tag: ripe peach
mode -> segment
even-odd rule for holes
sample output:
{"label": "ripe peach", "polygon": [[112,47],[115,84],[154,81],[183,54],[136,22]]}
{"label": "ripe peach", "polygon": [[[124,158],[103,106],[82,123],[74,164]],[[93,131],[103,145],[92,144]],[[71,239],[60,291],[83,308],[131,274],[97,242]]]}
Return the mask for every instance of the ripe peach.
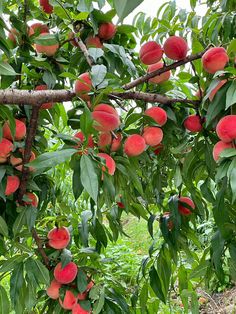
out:
{"label": "ripe peach", "polygon": [[125,208],[125,204],[124,206],[123,202],[116,202],[117,206],[120,208]]}
{"label": "ripe peach", "polygon": [[72,314],[90,314],[91,312],[90,310],[89,312],[82,308],[80,304],[78,302],[72,309]]}
{"label": "ripe peach", "polygon": [[162,48],[157,42],[153,41],[150,41],[141,46],[141,48],[139,54],[140,59],[142,62],[143,63],[147,65],[153,64],[161,60],[163,54],[163,50]]}
{"label": "ripe peach", "polygon": [[124,144],[124,151],[127,155],[128,156],[137,156],[143,153],[146,147],[146,144],[144,139],[141,135],[135,134],[131,134],[133,135],[128,136]]}
{"label": "ripe peach", "polygon": [[218,84],[211,92],[209,96],[209,100],[212,101],[215,95],[220,89],[227,81],[226,78],[225,80],[221,80]]}
{"label": "ripe peach", "polygon": [[[22,162],[23,162],[23,158],[24,150],[25,149],[21,148],[20,147],[19,152],[21,152],[21,156],[23,157],[19,158],[21,157],[16,157],[13,155],[10,156],[10,161],[11,165],[15,167],[18,171],[22,171],[23,167]],[[33,161],[33,159],[34,161],[36,157],[34,153],[34,152],[31,151],[31,154],[29,162]],[[34,171],[34,168],[33,167],[29,167],[30,172],[31,171]]]}
{"label": "ripe peach", "polygon": [[2,138],[1,142],[0,143],[0,157],[5,158],[7,158],[12,150],[13,150],[14,147],[11,141],[7,140],[9,139]]}
{"label": "ripe peach", "polygon": [[62,264],[61,262],[57,264],[54,270],[54,276],[57,281],[63,284],[67,284],[70,283],[76,278],[78,269],[76,264],[72,262],[70,262],[63,268],[62,269]]}
{"label": "ripe peach", "polygon": [[[76,148],[80,148],[85,140],[85,137],[82,131],[77,132],[74,136],[74,137],[79,139],[81,143],[79,143],[76,147]],[[89,135],[88,138],[88,142],[87,147],[92,148],[94,147],[94,143],[93,139],[91,135]]]}
{"label": "ripe peach", "polygon": [[162,216],[167,222],[167,226],[169,231],[170,231],[174,228],[174,224],[172,220],[170,220],[170,212],[164,212]]}
{"label": "ripe peach", "polygon": [[107,171],[108,168],[108,172],[110,175],[114,175],[114,174],[116,167],[115,161],[114,161],[112,157],[105,153],[98,153],[97,156],[98,156],[105,159],[105,161],[106,167],[103,166],[102,169],[102,171]]}
{"label": "ripe peach", "polygon": [[113,23],[109,22],[110,23],[102,23],[99,27],[98,31],[98,35],[101,39],[108,40],[114,37],[114,36],[116,32],[116,27]]}
{"label": "ripe peach", "polygon": [[32,24],[29,28],[28,35],[31,36],[35,34],[35,33],[39,34],[44,33],[49,33],[49,29],[48,26],[39,22]]}
{"label": "ripe peach", "polygon": [[51,247],[57,249],[61,249],[66,248],[70,241],[70,234],[67,228],[66,227],[62,227],[58,228],[56,227],[54,228],[48,232],[48,238],[49,242],[48,242]]}
{"label": "ripe peach", "polygon": [[51,4],[50,6],[49,0],[39,0],[39,3],[43,10],[46,14],[52,14],[53,10],[53,6]]}
{"label": "ripe peach", "polygon": [[98,139],[98,143],[97,144],[99,149],[102,150],[106,149],[106,146],[111,145],[112,140],[112,136],[110,132],[101,132],[99,135]]}
{"label": "ripe peach", "polygon": [[89,49],[91,47],[98,48],[102,48],[103,46],[103,44],[101,42],[99,37],[97,36],[88,36],[86,40],[85,41],[86,45]]}
{"label": "ripe peach", "polygon": [[85,300],[87,297],[88,293],[86,292],[82,292],[84,293],[80,293],[77,295],[77,299],[83,301],[81,300]]}
{"label": "ripe peach", "polygon": [[28,199],[29,200],[24,201],[24,205],[30,205],[34,207],[37,207],[38,205],[38,197],[35,193],[27,192],[24,195],[24,197]]}
{"label": "ripe peach", "polygon": [[184,127],[188,130],[192,132],[200,132],[202,129],[201,119],[199,115],[193,115],[195,114],[188,116],[184,121]]}
{"label": "ripe peach", "polygon": [[226,51],[223,47],[213,47],[215,48],[210,48],[210,49],[206,51],[202,57],[202,64],[205,71],[211,74],[213,74],[221,69],[222,71],[229,60],[229,58]]}
{"label": "ripe peach", "polygon": [[[35,49],[37,53],[42,53],[48,56],[54,56],[56,53],[59,47],[59,43],[54,43],[56,44],[47,45],[35,44]],[[49,34],[47,33],[42,33],[37,37],[41,37],[42,38],[47,36]]]}
{"label": "ripe peach", "polygon": [[176,36],[170,36],[165,42],[163,48],[165,53],[167,57],[173,60],[180,60],[185,58],[187,54],[188,47],[187,43],[182,37]]}
{"label": "ripe peach", "polygon": [[[25,123],[17,119],[15,119],[15,133],[14,140],[19,141],[23,139],[25,137],[26,133],[26,128]],[[9,126],[9,122],[7,121],[6,121],[3,126],[3,137],[10,140],[13,140],[12,134]]]}
{"label": "ripe peach", "polygon": [[73,306],[75,305],[77,301],[75,296],[72,291],[68,290],[67,289],[64,297],[64,298],[63,302],[59,297],[59,302],[62,308],[66,310],[72,310]]}
{"label": "ripe peach", "polygon": [[179,199],[178,208],[179,212],[183,215],[189,215],[193,212],[188,208],[184,206],[185,205],[180,203],[185,203],[191,207],[193,209],[195,209],[195,205],[192,200],[188,197],[182,197],[182,195]]}
{"label": "ripe peach", "polygon": [[121,133],[118,133],[117,136],[117,138],[113,138],[111,145],[111,151],[114,152],[118,150],[119,150],[120,146],[121,146],[122,138],[123,138]]}
{"label": "ripe peach", "polygon": [[[41,105],[40,109],[51,109],[53,107],[54,103],[50,102],[51,103],[45,103]],[[36,86],[35,90],[48,90],[48,89],[47,85],[40,85]]]}
{"label": "ripe peach", "polygon": [[62,284],[58,282],[57,282],[54,278],[51,282],[50,286],[47,288],[46,292],[48,296],[52,299],[58,299],[59,297],[59,289],[61,288]]}
{"label": "ripe peach", "polygon": [[213,148],[213,157],[215,161],[218,161],[220,156],[220,154],[224,149],[229,148],[233,148],[233,147],[232,143],[227,143],[220,141],[216,143]]}
{"label": "ripe peach", "polygon": [[[154,84],[159,84],[168,80],[169,80],[171,73],[170,69],[169,71],[163,73],[154,77],[149,79],[149,83],[150,82]],[[162,62],[157,62],[159,63],[152,64],[148,66],[148,73],[150,73],[162,68],[164,65],[164,63]]]}
{"label": "ripe peach", "polygon": [[92,116],[95,122],[94,124],[94,128],[100,131],[106,132],[111,131],[119,127],[120,123],[119,117],[117,112],[116,109],[109,105],[105,104],[100,104],[95,107],[93,113],[92,111]]}
{"label": "ripe peach", "polygon": [[92,88],[92,84],[90,76],[91,75],[87,72],[86,72],[82,74],[78,77],[78,80],[76,80],[74,88],[76,94],[82,99],[86,101],[89,101],[90,99],[90,95],[89,97],[88,92],[90,92]]}
{"label": "ripe peach", "polygon": [[144,114],[150,117],[157,123],[161,126],[163,126],[167,121],[167,115],[165,110],[159,107],[152,107],[145,110]]}
{"label": "ripe peach", "polygon": [[15,176],[7,176],[7,180],[5,192],[5,195],[8,196],[12,194],[18,189],[20,185],[20,181],[19,177]]}
{"label": "ripe peach", "polygon": [[143,138],[144,138],[147,145],[154,146],[159,145],[163,138],[163,133],[161,129],[157,127],[146,127],[144,130],[143,134]]}
{"label": "ripe peach", "polygon": [[236,139],[236,115],[228,115],[224,117],[223,117],[218,123],[216,127],[216,132],[219,138],[224,142],[230,142]]}
{"label": "ripe peach", "polygon": [[14,28],[12,28],[9,33],[8,36],[9,40],[12,42],[12,46],[15,47],[17,43],[17,37],[19,36],[19,32]]}

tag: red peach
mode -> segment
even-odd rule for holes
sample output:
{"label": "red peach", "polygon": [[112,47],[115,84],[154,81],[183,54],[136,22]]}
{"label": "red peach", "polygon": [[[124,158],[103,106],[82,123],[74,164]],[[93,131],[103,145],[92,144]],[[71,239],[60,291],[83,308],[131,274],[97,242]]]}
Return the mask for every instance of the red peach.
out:
{"label": "red peach", "polygon": [[218,123],[216,127],[216,132],[219,138],[224,142],[230,142],[236,139],[236,115],[228,115],[224,117],[223,117]]}
{"label": "red peach", "polygon": [[102,48],[103,46],[103,44],[101,42],[99,37],[97,36],[89,36],[85,41],[86,45],[89,49],[91,47],[98,48]]}
{"label": "red peach", "polygon": [[82,99],[86,101],[89,101],[90,99],[90,95],[89,97],[88,92],[90,92],[92,88],[92,84],[90,76],[91,75],[87,72],[86,72],[82,74],[78,77],[78,80],[76,80],[74,88],[76,94]]}
{"label": "red peach", "polygon": [[19,36],[19,32],[14,28],[12,28],[9,33],[8,36],[9,40],[11,41],[13,46],[15,47],[17,43],[17,37]]}
{"label": "red peach", "polygon": [[86,292],[82,292],[84,293],[80,293],[77,295],[77,299],[83,301],[81,300],[85,300],[87,297],[88,293]]}
{"label": "red peach", "polygon": [[121,202],[116,202],[116,203],[119,208],[125,208],[125,205]]}
{"label": "red peach", "polygon": [[212,101],[215,95],[220,89],[227,81],[226,78],[225,80],[221,80],[217,85],[211,92],[209,96],[209,100]]}
{"label": "red peach", "polygon": [[[26,128],[25,123],[17,119],[15,119],[15,133],[14,140],[19,141],[23,139],[25,137],[26,133]],[[9,122],[8,121],[4,123],[3,128],[3,137],[10,140],[13,140],[12,134],[9,126]]]}
{"label": "red peach", "polygon": [[[42,53],[50,57],[50,56],[54,56],[56,53],[59,47],[59,43],[54,43],[56,44],[47,45],[35,44],[35,49],[37,53]],[[41,37],[42,38],[47,36],[49,34],[47,33],[42,33],[37,37]]]}
{"label": "red peach", "polygon": [[159,144],[160,144],[163,138],[163,133],[161,129],[157,127],[146,127],[144,130],[143,137],[145,140],[146,144],[151,146],[155,146]]}
{"label": "red peach", "polygon": [[[80,131],[74,135],[74,137],[79,139],[81,143],[79,143],[76,147],[76,148],[80,148],[84,142],[85,141],[85,137],[82,131]],[[88,142],[87,147],[92,148],[94,147],[94,143],[93,139],[91,135],[89,135],[88,138]]]}
{"label": "red peach", "polygon": [[7,140],[9,139],[2,138],[1,142],[0,143],[0,157],[4,158],[8,157],[10,153],[13,149],[14,147],[11,141]]}
{"label": "red peach", "polygon": [[165,53],[167,57],[173,60],[180,60],[185,58],[187,54],[188,48],[187,42],[181,37],[177,36],[170,36],[165,42],[163,48]]}
{"label": "red peach", "polygon": [[37,207],[38,205],[38,197],[35,193],[27,192],[24,195],[24,197],[28,199],[29,200],[24,201],[24,205],[30,205],[34,207]]}
{"label": "red peach", "polygon": [[122,138],[123,138],[121,133],[118,133],[117,136],[117,138],[113,138],[111,145],[111,151],[114,152],[118,150],[119,150],[119,149],[121,146]]}
{"label": "red peach", "polygon": [[[10,157],[10,161],[11,165],[15,167],[18,171],[22,171],[23,167],[22,163],[23,161],[24,150],[25,149],[21,148],[18,150],[21,152],[22,158],[18,157],[14,157],[14,155],[11,155]],[[33,161],[33,159],[34,161],[36,157],[34,153],[34,152],[31,151],[30,159],[29,162]],[[33,167],[29,167],[29,171],[34,171],[34,168]]]}
{"label": "red peach", "polygon": [[128,156],[137,156],[143,153],[146,147],[146,144],[144,139],[141,135],[135,134],[128,136],[124,144],[124,151],[127,155]]}
{"label": "red peach", "polygon": [[106,167],[103,166],[102,169],[102,171],[107,171],[108,168],[108,172],[110,175],[114,175],[114,174],[116,167],[115,161],[114,161],[112,157],[105,153],[98,153],[97,156],[98,156],[105,159],[105,161]]}
{"label": "red peach", "polygon": [[152,118],[159,126],[163,126],[167,121],[167,115],[165,110],[159,107],[152,107],[145,110],[144,114]]}
{"label": "red peach", "polygon": [[210,49],[206,51],[202,57],[202,64],[205,71],[211,74],[213,74],[221,69],[222,71],[229,60],[229,58],[226,51],[223,47],[213,47],[215,48],[210,48]]}
{"label": "red peach", "polygon": [[184,121],[184,126],[188,131],[195,132],[200,132],[202,129],[201,119],[199,115],[193,115],[195,114],[188,116]]}
{"label": "red peach", "polygon": [[53,10],[53,6],[51,4],[50,6],[49,0],[39,0],[39,3],[43,10],[46,14],[52,14]]}
{"label": "red peach", "polygon": [[49,29],[48,26],[39,22],[32,24],[29,28],[28,35],[31,36],[35,34],[35,33],[39,34],[44,33],[49,33]]}
{"label": "red peach", "polygon": [[106,149],[106,145],[107,146],[111,145],[112,140],[112,136],[110,132],[101,132],[99,135],[98,139],[98,143],[97,144],[99,149],[102,150]]}
{"label": "red peach", "polygon": [[101,39],[108,40],[114,37],[114,36],[116,32],[116,27],[113,23],[109,22],[110,23],[102,23],[99,27],[98,31],[98,35]]}
{"label": "red peach", "polygon": [[139,54],[140,59],[142,62],[143,63],[147,65],[153,64],[161,60],[163,54],[163,50],[162,48],[157,42],[153,41],[150,41],[141,46],[141,48]]}
{"label": "red peach", "polygon": [[[50,102],[51,103],[45,103],[41,105],[40,109],[51,109],[53,107],[54,103]],[[36,86],[35,90],[48,90],[48,89],[47,85],[40,85]]]}
{"label": "red peach", "polygon": [[220,156],[220,153],[224,150],[228,148],[233,148],[233,147],[232,143],[227,143],[220,141],[216,143],[213,148],[213,157],[215,161],[218,161]]}
{"label": "red peach", "polygon": [[183,215],[189,215],[193,212],[188,208],[186,207],[181,203],[186,203],[188,205],[193,209],[195,209],[195,205],[192,200],[188,197],[180,197],[179,199],[178,208],[179,212]]}
{"label": "red peach", "polygon": [[62,284],[58,282],[57,282],[54,278],[51,282],[50,286],[47,288],[46,292],[48,296],[52,299],[58,299],[59,297],[59,289],[61,288]]}
{"label": "red peach", "polygon": [[109,105],[105,104],[100,104],[95,107],[93,112],[92,113],[92,117],[95,121],[94,128],[100,131],[106,132],[111,131],[119,127],[120,123],[119,116],[116,110],[116,109]]}
{"label": "red peach", "polygon": [[90,310],[89,312],[82,308],[80,304],[78,302],[72,309],[72,314],[90,314],[91,312]]}
{"label": "red peach", "polygon": [[7,176],[7,182],[5,191],[5,195],[8,196],[12,194],[18,189],[20,185],[20,181],[19,177],[15,176]]}
{"label": "red peach", "polygon": [[[163,73],[154,77],[149,79],[149,83],[150,82],[154,84],[159,84],[164,82],[168,80],[169,80],[171,73],[170,69],[169,71]],[[148,73],[151,73],[162,68],[163,68],[164,64],[163,62],[159,62],[148,66]]]}
{"label": "red peach", "polygon": [[48,238],[49,242],[48,242],[51,247],[57,249],[62,249],[68,246],[68,245],[70,241],[70,234],[67,228],[66,227],[62,227],[58,228],[56,227],[54,228],[48,232]]}
{"label": "red peach", "polygon": [[62,308],[66,310],[72,310],[73,306],[75,305],[77,301],[75,296],[72,291],[68,290],[67,289],[64,297],[64,298],[63,302],[59,297],[59,302]]}
{"label": "red peach", "polygon": [[3,164],[7,162],[7,157],[1,157],[0,155],[0,164]]}
{"label": "red peach", "polygon": [[62,264],[61,262],[57,264],[54,270],[54,276],[57,281],[63,284],[67,284],[72,282],[76,277],[78,269],[76,264],[72,262],[70,262],[63,268],[62,269]]}
{"label": "red peach", "polygon": [[170,212],[164,212],[162,216],[165,220],[166,218],[168,230],[170,231],[174,228],[174,224],[172,220],[170,220]]}

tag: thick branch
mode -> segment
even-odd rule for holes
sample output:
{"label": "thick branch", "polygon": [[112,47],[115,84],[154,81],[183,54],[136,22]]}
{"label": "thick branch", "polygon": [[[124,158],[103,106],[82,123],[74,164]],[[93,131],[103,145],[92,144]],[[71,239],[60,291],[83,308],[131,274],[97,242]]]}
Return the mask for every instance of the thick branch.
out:
{"label": "thick branch", "polygon": [[37,233],[36,229],[34,227],[32,230],[32,235],[35,240],[36,243],[38,247],[38,250],[42,257],[43,257],[44,263],[47,267],[49,270],[50,268],[50,261],[43,248],[41,239],[40,238]]}

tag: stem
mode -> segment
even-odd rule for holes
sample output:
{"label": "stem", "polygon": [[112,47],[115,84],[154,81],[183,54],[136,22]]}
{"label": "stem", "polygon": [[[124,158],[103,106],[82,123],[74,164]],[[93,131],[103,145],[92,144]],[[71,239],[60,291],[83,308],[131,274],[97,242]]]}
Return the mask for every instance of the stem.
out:
{"label": "stem", "polygon": [[43,257],[44,263],[49,270],[50,268],[50,261],[43,248],[41,239],[40,238],[38,235],[38,234],[35,228],[32,228],[32,236],[35,240],[36,243],[38,247],[38,250],[42,257]]}

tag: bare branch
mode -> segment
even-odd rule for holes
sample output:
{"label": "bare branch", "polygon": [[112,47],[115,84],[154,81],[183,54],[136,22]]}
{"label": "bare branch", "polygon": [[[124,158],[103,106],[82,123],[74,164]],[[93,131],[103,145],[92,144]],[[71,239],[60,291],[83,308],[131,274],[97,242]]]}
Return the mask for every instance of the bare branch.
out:
{"label": "bare branch", "polygon": [[32,231],[32,235],[35,240],[36,243],[38,247],[38,250],[42,257],[43,257],[44,263],[49,270],[50,268],[50,261],[44,250],[42,245],[42,241],[38,235],[38,234],[35,228],[33,228]]}

